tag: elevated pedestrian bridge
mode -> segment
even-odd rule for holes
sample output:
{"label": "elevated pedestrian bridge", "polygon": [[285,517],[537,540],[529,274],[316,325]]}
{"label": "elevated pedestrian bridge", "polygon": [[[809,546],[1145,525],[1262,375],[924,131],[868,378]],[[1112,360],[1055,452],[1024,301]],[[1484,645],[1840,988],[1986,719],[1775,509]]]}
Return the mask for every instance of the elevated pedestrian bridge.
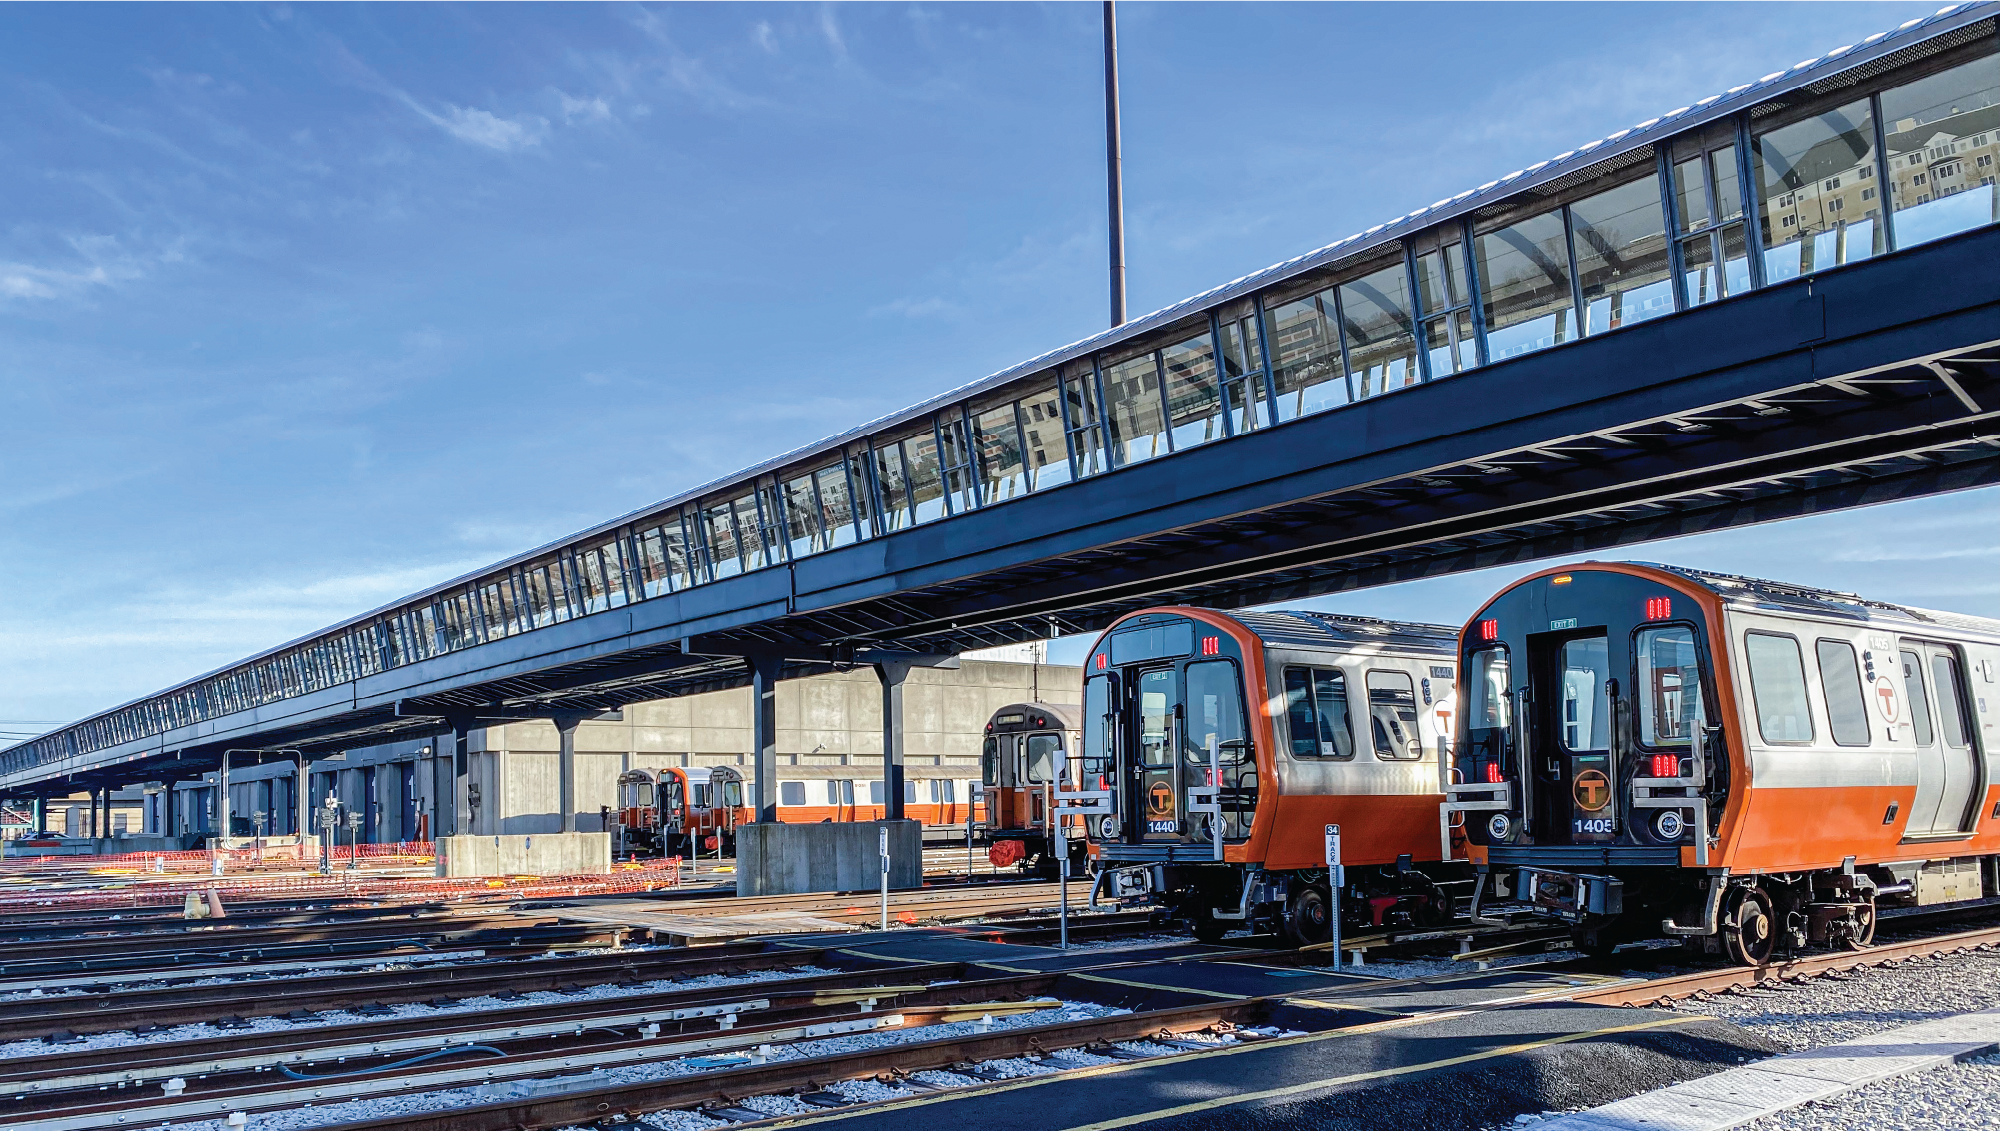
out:
{"label": "elevated pedestrian bridge", "polygon": [[[1965,4],[1668,114],[879,420],[161,692],[0,751],[0,794],[21,797],[212,770],[226,748],[346,749],[509,718],[552,717],[865,663],[886,663],[1091,629],[1143,604],[1251,605],[1992,484],[1997,481],[1997,191],[1996,4]],[[758,746],[772,750],[766,694]]]}

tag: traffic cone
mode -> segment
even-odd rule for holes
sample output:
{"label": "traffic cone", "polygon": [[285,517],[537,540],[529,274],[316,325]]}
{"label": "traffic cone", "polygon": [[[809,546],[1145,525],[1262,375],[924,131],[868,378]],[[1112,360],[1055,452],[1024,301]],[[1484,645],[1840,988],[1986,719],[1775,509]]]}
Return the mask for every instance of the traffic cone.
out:
{"label": "traffic cone", "polygon": [[184,919],[197,919],[205,917],[207,913],[206,909],[198,899],[196,893],[191,890],[186,895],[183,910]]}
{"label": "traffic cone", "polygon": [[207,908],[209,917],[219,919],[226,917],[217,889],[213,888],[207,889]]}

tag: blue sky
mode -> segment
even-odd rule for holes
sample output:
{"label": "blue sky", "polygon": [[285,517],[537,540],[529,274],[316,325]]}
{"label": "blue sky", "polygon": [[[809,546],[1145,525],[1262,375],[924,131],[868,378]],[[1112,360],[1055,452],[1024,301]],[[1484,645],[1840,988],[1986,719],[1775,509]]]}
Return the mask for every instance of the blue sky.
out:
{"label": "blue sky", "polygon": [[[40,729],[145,693],[1084,336],[1105,317],[1098,5],[701,6],[6,6],[0,14],[0,530],[0,732]],[[1131,309],[1146,311],[1935,8],[1937,4],[1151,5],[1122,6]],[[1997,611],[1996,493],[1985,491],[1638,548],[1633,553],[1992,615]],[[1484,573],[1345,596],[1323,606],[1423,619],[1456,620],[1506,578]]]}

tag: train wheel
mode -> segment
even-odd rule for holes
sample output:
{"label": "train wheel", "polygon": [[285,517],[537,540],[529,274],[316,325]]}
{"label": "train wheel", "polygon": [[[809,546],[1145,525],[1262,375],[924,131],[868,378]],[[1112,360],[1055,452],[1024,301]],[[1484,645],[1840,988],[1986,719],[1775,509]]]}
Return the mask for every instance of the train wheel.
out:
{"label": "train wheel", "polygon": [[1286,911],[1286,926],[1288,935],[1300,946],[1327,942],[1331,937],[1331,910],[1328,896],[1317,887],[1303,887],[1294,897]]}
{"label": "train wheel", "polygon": [[1726,952],[1738,965],[1761,966],[1770,960],[1775,947],[1777,932],[1770,899],[1761,889],[1754,887],[1739,887],[1730,896],[1730,910],[1721,929]]}
{"label": "train wheel", "polygon": [[1194,935],[1198,942],[1206,944],[1214,944],[1221,941],[1229,929],[1230,923],[1215,918],[1209,909],[1205,907],[1190,908],[1188,919]]}
{"label": "train wheel", "polygon": [[1857,932],[1845,942],[1845,947],[1850,950],[1862,950],[1872,945],[1877,923],[1876,907],[1873,898],[1855,913]]}

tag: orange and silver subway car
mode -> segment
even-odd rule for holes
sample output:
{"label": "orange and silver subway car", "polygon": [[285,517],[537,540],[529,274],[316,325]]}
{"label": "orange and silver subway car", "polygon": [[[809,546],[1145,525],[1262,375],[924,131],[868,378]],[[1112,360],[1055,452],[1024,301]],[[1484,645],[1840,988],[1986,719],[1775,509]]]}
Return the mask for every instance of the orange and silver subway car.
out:
{"label": "orange and silver subway car", "polygon": [[1601,953],[1628,939],[1670,936],[1749,965],[1809,944],[1860,947],[1872,939],[1878,905],[1947,903],[1993,891],[2001,790],[1996,761],[1997,621],[1869,601],[1846,594],[1661,565],[1588,563],[1536,573],[1501,592],[1472,618],[1461,635],[1462,698],[1440,831],[1444,839],[1460,833],[1478,873],[1474,917],[1520,912],[1568,921],[1581,947]]}
{"label": "orange and silver subway car", "polygon": [[1234,926],[1279,930],[1303,943],[1329,936],[1332,904],[1323,828],[1341,826],[1344,923],[1435,925],[1454,913],[1451,884],[1471,874],[1463,865],[1443,867],[1438,834],[1441,762],[1453,708],[1455,630],[1448,627],[1303,612],[1229,612],[1172,606],[1127,615],[1104,632],[1087,657],[1079,767],[1084,791],[1109,791],[1110,812],[1085,821],[1098,869],[1091,901],[1143,899],[1166,905],[1210,941]]}
{"label": "orange and silver subway car", "polygon": [[733,851],[734,829],[753,815],[744,805],[743,783],[739,771],[730,766],[632,769],[622,772],[616,781],[618,804],[611,817],[619,854],[690,855]]}
{"label": "orange and silver subway car", "polygon": [[[1051,820],[1057,791],[1076,788],[1069,753],[1078,749],[1081,730],[1076,706],[1032,702],[1009,704],[998,709],[985,726],[981,749],[983,817],[982,828],[990,862],[997,868],[1016,866],[1052,877],[1060,872]],[[1074,874],[1082,875],[1086,845],[1080,828],[1067,843]]]}

